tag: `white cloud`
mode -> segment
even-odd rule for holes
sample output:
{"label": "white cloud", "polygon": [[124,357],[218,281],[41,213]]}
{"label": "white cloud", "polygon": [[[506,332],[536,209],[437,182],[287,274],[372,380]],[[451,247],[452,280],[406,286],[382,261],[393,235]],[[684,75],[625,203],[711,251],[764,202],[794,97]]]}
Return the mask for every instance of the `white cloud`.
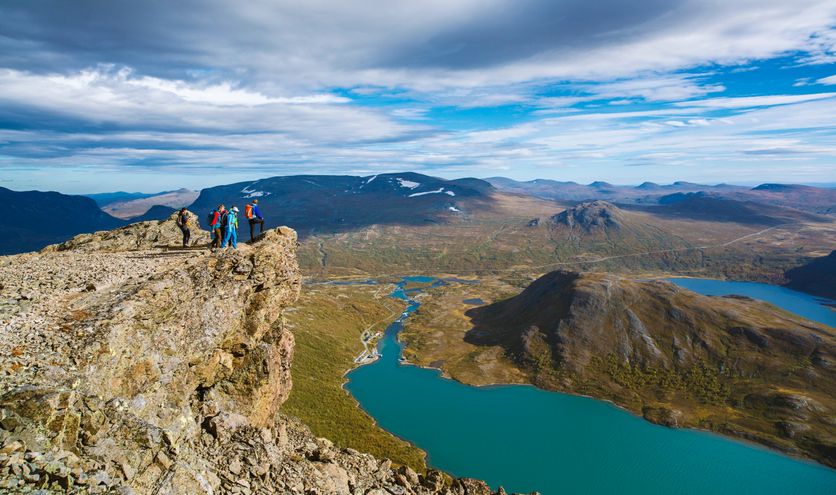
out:
{"label": "white cloud", "polygon": [[281,133],[293,139],[348,142],[358,140],[391,139],[420,128],[396,123],[380,112],[343,104],[345,98],[319,94],[288,97],[268,97],[256,92],[235,89],[230,82],[207,86],[194,86],[181,81],[166,81],[150,77],[132,78],[131,71],[101,68],[82,71],[78,73],[41,75],[0,68],[0,106],[21,106],[56,115],[57,120],[71,118],[86,122],[106,123],[125,128],[168,129],[183,132],[195,130],[238,133],[270,132]]}
{"label": "white cloud", "polygon": [[[738,0],[734,2],[696,2],[684,0],[630,3],[603,0],[592,13],[583,0],[517,2],[513,0],[429,0],[417,3],[380,0],[344,3],[323,0],[237,3],[218,0],[147,3],[129,9],[104,3],[95,9],[73,7],[64,2],[47,0],[3,7],[15,13],[0,21],[0,32],[17,32],[17,37],[0,38],[0,66],[21,68],[55,66],[74,71],[104,61],[143,68],[141,73],[169,79],[190,80],[194,74],[208,78],[243,79],[247,90],[267,95],[304,93],[323,88],[370,86],[411,88],[418,91],[499,86],[546,79],[602,81],[714,64],[735,64],[799,51],[807,53],[807,63],[824,63],[833,57],[836,38],[831,29],[836,22],[836,4],[829,0]],[[106,26],[120,25],[118,37]],[[659,90],[677,92],[673,86]],[[674,93],[662,99],[682,97]]]}
{"label": "white cloud", "polygon": [[678,101],[706,95],[712,93],[725,91],[725,87],[719,84],[699,84],[700,75],[670,75],[666,76],[642,77],[588,86],[585,89],[601,98],[631,99],[640,98],[644,100],[653,102],[662,101]]}
{"label": "white cloud", "polygon": [[[146,76],[134,79],[129,78],[124,72],[120,71],[120,79],[124,84],[172,94],[185,101],[227,106],[254,106],[270,104],[309,104],[342,103],[350,101],[346,98],[328,94],[321,94],[287,97],[268,97],[261,93],[235,88],[228,82],[200,87],[193,86],[183,81],[172,81]],[[94,73],[95,77],[98,78],[102,75]]]}
{"label": "white cloud", "polygon": [[391,115],[398,118],[413,120],[424,120],[428,119],[427,115],[428,109],[422,108],[398,108],[391,111],[390,112]]}
{"label": "white cloud", "polygon": [[[792,57],[797,65],[836,62],[836,4],[831,0],[738,0],[734,2],[698,2],[687,0],[628,2],[601,0],[592,9],[590,1],[430,0],[423,2],[292,0],[238,3],[216,0],[126,4],[102,1],[94,10],[87,4],[45,0],[3,4],[0,26],[0,48],[0,112],[36,130],[0,132],[0,166],[91,169],[114,170],[166,170],[265,173],[425,170],[435,173],[482,175],[484,171],[521,170],[536,176],[550,169],[562,174],[600,165],[615,173],[626,163],[677,165],[708,171],[707,162],[721,163],[716,172],[743,173],[752,161],[805,160],[805,170],[832,172],[836,93],[721,97],[723,65],[735,65],[778,56]],[[433,107],[483,108],[517,104],[533,111],[522,125],[486,123],[477,130],[461,130],[461,124],[433,127]],[[341,94],[386,104],[363,107]],[[558,86],[560,96],[543,96],[539,89]],[[815,80],[819,84],[836,84],[833,76]],[[816,161],[829,158],[830,169]]]}
{"label": "white cloud", "polygon": [[836,93],[812,93],[814,94],[790,95],[772,95],[745,97],[737,97],[715,98],[677,103],[677,106],[700,107],[719,109],[732,109],[747,108],[782,105],[833,98]]}

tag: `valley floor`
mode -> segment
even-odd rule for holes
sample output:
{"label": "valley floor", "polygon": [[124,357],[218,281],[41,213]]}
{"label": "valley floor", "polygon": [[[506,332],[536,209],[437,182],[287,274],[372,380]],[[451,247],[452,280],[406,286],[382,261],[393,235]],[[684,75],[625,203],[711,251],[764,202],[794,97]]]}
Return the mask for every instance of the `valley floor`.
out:
{"label": "valley floor", "polygon": [[329,283],[305,284],[297,305],[286,313],[286,320],[297,341],[292,369],[294,380],[292,392],[283,407],[284,411],[301,419],[316,435],[330,439],[340,446],[370,453],[380,458],[389,458],[396,462],[422,472],[426,467],[423,452],[407,442],[396,437],[377,426],[372,418],[359,407],[356,400],[343,388],[346,372],[356,366],[354,359],[363,351],[362,334],[381,332],[404,310],[404,303],[388,297],[394,285],[384,283],[377,285],[337,285]]}

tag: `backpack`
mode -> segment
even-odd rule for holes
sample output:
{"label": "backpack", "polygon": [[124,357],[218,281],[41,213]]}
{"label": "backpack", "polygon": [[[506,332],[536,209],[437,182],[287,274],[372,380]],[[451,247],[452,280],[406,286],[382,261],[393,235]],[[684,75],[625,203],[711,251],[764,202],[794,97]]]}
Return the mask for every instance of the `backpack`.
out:
{"label": "backpack", "polygon": [[228,218],[229,214],[228,210],[224,211],[221,215],[221,227],[225,229],[228,225]]}
{"label": "backpack", "polygon": [[207,226],[211,228],[213,223],[214,215],[216,212],[216,210],[211,210],[213,211],[209,212],[206,218],[206,222]]}
{"label": "backpack", "polygon": [[245,218],[250,219],[254,218],[253,217],[253,208],[251,204],[247,204],[245,207]]}

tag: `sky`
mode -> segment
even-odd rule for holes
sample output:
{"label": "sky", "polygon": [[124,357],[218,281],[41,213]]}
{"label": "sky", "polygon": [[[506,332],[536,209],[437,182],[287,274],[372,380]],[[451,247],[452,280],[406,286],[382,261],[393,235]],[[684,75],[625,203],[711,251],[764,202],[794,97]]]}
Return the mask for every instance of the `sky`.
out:
{"label": "sky", "polygon": [[646,181],[756,184],[765,182],[836,183],[836,1],[830,0],[552,0],[294,1],[146,0],[0,0],[0,187],[86,193],[121,190],[151,192],[185,187],[198,188],[277,175],[304,174],[370,175],[383,172],[414,171],[447,178],[504,176],[520,180],[539,178],[636,184]]}

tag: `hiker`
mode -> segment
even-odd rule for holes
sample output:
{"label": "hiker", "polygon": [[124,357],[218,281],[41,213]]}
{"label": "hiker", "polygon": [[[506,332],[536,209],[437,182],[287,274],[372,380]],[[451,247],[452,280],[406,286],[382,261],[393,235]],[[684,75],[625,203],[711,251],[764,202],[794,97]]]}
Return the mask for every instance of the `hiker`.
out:
{"label": "hiker", "polygon": [[250,242],[252,242],[254,238],[255,224],[260,225],[260,233],[263,233],[264,225],[264,219],[258,207],[258,200],[254,199],[251,204],[249,202],[245,207],[245,216],[248,221],[250,229]]}
{"label": "hiker", "polygon": [[189,229],[190,214],[187,209],[188,208],[183,207],[178,214],[176,222],[182,233],[183,237],[183,248],[188,247],[190,238],[190,227]]}
{"label": "hiker", "polygon": [[212,241],[209,248],[215,248],[220,247],[223,238],[222,225],[223,215],[225,211],[225,206],[222,204],[210,214],[209,223],[210,230],[212,234]]}
{"label": "hiker", "polygon": [[226,248],[227,244],[230,244],[233,249],[237,249],[237,234],[238,222],[237,215],[239,210],[234,205],[226,214],[224,223],[225,225],[225,236],[221,246],[222,249]]}

